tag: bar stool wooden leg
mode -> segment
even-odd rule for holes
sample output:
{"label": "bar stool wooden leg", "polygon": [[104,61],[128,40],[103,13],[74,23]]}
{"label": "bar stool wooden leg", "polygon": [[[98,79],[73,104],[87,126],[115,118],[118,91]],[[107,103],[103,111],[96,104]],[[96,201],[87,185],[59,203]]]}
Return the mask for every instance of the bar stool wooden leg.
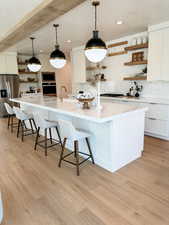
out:
{"label": "bar stool wooden leg", "polygon": [[45,130],[45,156],[47,156],[47,127]]}
{"label": "bar stool wooden leg", "polygon": [[40,127],[38,127],[36,138],[34,149],[35,150],[36,150],[39,136]]}
{"label": "bar stool wooden leg", "polygon": [[35,119],[31,119],[35,128],[35,129],[37,133],[38,129],[34,120]]}
{"label": "bar stool wooden leg", "polygon": [[13,132],[13,114],[11,117],[11,125],[10,123],[11,129],[12,134]]}
{"label": "bar stool wooden leg", "polygon": [[49,128],[50,141],[52,145],[53,142],[52,141],[52,135],[51,128]]}
{"label": "bar stool wooden leg", "polygon": [[[68,140],[65,137],[63,142],[63,144],[61,144],[62,149],[61,149],[60,160],[59,160],[59,164],[58,165],[59,167],[61,167],[61,163],[63,158],[63,154],[65,149],[66,141]],[[62,143],[62,142],[61,143]]]}
{"label": "bar stool wooden leg", "polygon": [[74,141],[74,150],[76,153],[76,164],[77,172],[77,176],[79,176],[79,154],[78,145],[78,141],[76,141],[78,140]]}
{"label": "bar stool wooden leg", "polygon": [[24,140],[24,121],[21,121],[21,129],[22,133],[21,137],[22,143]]}
{"label": "bar stool wooden leg", "polygon": [[91,149],[90,145],[89,140],[90,139],[86,138],[85,137],[86,141],[89,151],[91,158],[93,164],[95,164],[93,155]]}
{"label": "bar stool wooden leg", "polygon": [[17,133],[17,139],[19,137],[20,125],[21,127],[21,122],[22,121],[18,120],[18,124]]}
{"label": "bar stool wooden leg", "polygon": [[32,124],[32,120],[30,118],[29,121],[31,128],[32,134],[34,134],[34,132]]}
{"label": "bar stool wooden leg", "polygon": [[7,127],[9,130],[10,124],[10,115],[8,113],[8,123]]}
{"label": "bar stool wooden leg", "polygon": [[62,142],[61,137],[59,132],[58,127],[56,127],[56,131],[59,139],[59,141],[62,147]]}

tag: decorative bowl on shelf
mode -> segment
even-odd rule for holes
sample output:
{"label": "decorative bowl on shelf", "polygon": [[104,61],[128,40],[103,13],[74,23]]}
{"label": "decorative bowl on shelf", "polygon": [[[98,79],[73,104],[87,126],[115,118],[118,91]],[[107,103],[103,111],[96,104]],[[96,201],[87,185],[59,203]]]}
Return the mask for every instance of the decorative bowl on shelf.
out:
{"label": "decorative bowl on shelf", "polygon": [[94,97],[90,98],[77,98],[77,99],[80,103],[84,103],[81,105],[83,105],[83,109],[90,109],[90,104],[94,99]]}
{"label": "decorative bowl on shelf", "polygon": [[28,76],[27,81],[31,82],[35,81],[35,78],[31,78],[29,77]]}

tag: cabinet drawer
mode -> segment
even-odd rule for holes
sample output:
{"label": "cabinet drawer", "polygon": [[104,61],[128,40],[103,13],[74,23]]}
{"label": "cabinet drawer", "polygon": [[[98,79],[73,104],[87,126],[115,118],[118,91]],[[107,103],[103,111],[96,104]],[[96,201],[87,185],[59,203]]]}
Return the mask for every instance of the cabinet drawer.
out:
{"label": "cabinet drawer", "polygon": [[146,113],[146,117],[151,118],[153,118],[161,120],[169,120],[169,107],[168,105],[154,104],[147,104],[148,110]]}
{"label": "cabinet drawer", "polygon": [[168,137],[169,135],[168,121],[160,120],[149,118],[145,118],[145,131],[153,134],[164,136]]}

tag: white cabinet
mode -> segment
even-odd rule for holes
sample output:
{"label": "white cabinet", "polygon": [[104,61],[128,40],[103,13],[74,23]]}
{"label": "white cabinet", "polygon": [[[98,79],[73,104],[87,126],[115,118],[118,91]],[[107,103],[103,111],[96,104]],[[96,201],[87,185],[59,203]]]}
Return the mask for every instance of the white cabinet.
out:
{"label": "white cabinet", "polygon": [[1,54],[0,57],[0,74],[6,74],[6,62],[5,55]]}
{"label": "white cabinet", "polygon": [[149,44],[148,63],[148,80],[163,80],[168,81],[169,79],[169,65],[168,61],[169,57],[169,27],[163,29],[150,31],[149,34]]}
{"label": "white cabinet", "polygon": [[103,100],[103,101],[120,103],[133,105],[137,107],[147,107],[148,109],[145,116],[145,134],[148,135],[155,137],[161,138],[167,140],[169,140],[169,105],[154,103],[148,103],[144,102],[132,101],[128,100],[128,101],[118,98],[114,100],[110,99]]}
{"label": "white cabinet", "polygon": [[18,74],[18,72],[17,59],[16,55],[8,55],[5,57],[6,69],[6,74]]}
{"label": "white cabinet", "polygon": [[168,139],[169,133],[169,125],[168,121],[155,119],[156,118],[145,118],[145,132],[150,135],[152,136],[156,135],[155,136],[163,137],[165,139],[166,136],[166,139]]}
{"label": "white cabinet", "polygon": [[84,53],[84,49],[80,48],[77,48],[73,49],[71,53],[71,57],[73,73],[73,83],[82,83],[86,82],[86,58]]}
{"label": "white cabinet", "polygon": [[17,58],[17,55],[14,53],[2,53],[4,54],[0,54],[0,74],[18,74]]}

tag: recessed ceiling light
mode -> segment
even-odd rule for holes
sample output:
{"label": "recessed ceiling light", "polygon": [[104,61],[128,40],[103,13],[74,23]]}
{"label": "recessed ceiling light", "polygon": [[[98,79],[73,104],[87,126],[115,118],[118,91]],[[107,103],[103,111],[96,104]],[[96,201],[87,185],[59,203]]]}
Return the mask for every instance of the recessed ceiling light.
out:
{"label": "recessed ceiling light", "polygon": [[71,40],[68,40],[65,42],[70,43],[71,43]]}
{"label": "recessed ceiling light", "polygon": [[122,25],[123,23],[123,21],[121,20],[119,20],[117,21],[116,22],[117,25]]}

